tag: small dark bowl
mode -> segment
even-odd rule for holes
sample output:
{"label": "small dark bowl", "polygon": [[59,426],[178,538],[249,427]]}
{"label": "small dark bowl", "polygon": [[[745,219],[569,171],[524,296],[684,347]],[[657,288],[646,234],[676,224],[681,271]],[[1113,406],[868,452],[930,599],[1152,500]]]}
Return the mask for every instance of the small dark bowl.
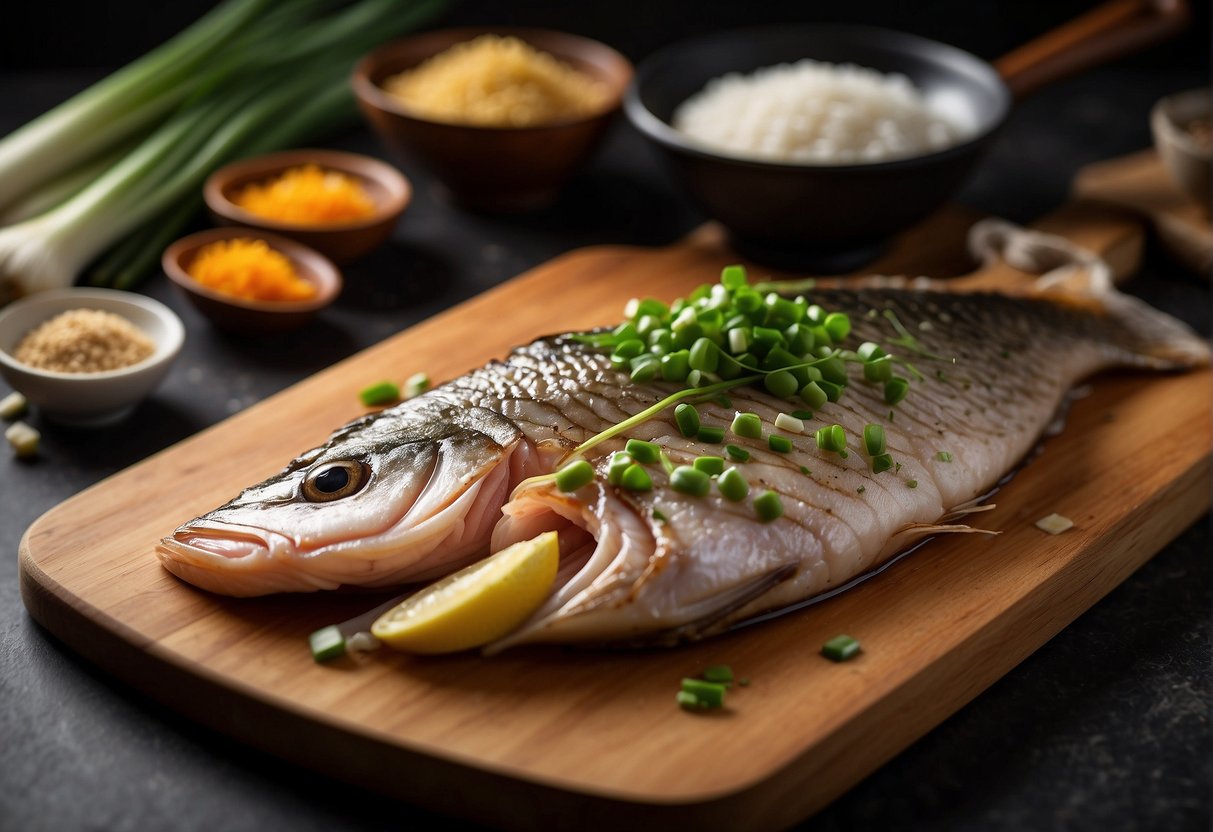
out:
{"label": "small dark bowl", "polygon": [[[834,25],[802,25],[736,30],[682,42],[665,48],[641,63],[625,100],[625,111],[631,123],[660,149],[670,165],[702,210],[728,227],[740,251],[773,265],[847,268],[873,256],[887,237],[922,218],[945,201],[974,165],[1009,111],[1010,93],[994,69],[982,60],[953,47],[908,34],[864,26]],[[856,64],[908,76],[928,100],[964,119],[971,138],[945,149],[919,156],[867,164],[828,165],[758,161],[729,156],[675,130],[670,123],[677,107],[716,77],[804,59]]]}
{"label": "small dark bowl", "polygon": [[[161,258],[164,271],[191,303],[216,326],[225,330],[251,334],[271,333],[296,328],[310,321],[319,310],[332,303],[340,293],[342,285],[341,275],[333,263],[316,251],[295,241],[256,229],[236,227],[226,227],[199,232],[180,239],[167,248]],[[236,238],[260,239],[289,259],[299,276],[313,284],[318,291],[312,299],[304,301],[252,301],[234,297],[203,286],[189,275],[188,268],[201,248],[217,241]]]}
{"label": "small dark bowl", "polygon": [[[367,254],[389,239],[400,216],[410,202],[412,190],[408,180],[390,165],[368,156],[331,150],[300,149],[254,157],[224,166],[210,176],[204,186],[204,197],[212,217],[219,223],[260,229],[288,237],[314,249],[336,262],[347,262]],[[310,164],[350,176],[358,180],[376,207],[374,215],[363,220],[318,225],[276,221],[247,211],[233,201],[237,194],[249,184],[270,180],[290,168]]]}
{"label": "small dark bowl", "polygon": [[[459,204],[473,209],[498,213],[516,213],[538,209],[552,202],[565,182],[588,160],[604,133],[632,77],[632,66],[622,55],[604,44],[574,35],[532,28],[459,28],[420,34],[387,44],[360,61],[351,80],[361,110],[389,150],[427,166]],[[439,122],[419,117],[385,91],[381,85],[387,78],[413,67],[448,48],[486,33],[515,36],[606,85],[609,95],[599,111],[589,116],[531,127],[501,128]]]}

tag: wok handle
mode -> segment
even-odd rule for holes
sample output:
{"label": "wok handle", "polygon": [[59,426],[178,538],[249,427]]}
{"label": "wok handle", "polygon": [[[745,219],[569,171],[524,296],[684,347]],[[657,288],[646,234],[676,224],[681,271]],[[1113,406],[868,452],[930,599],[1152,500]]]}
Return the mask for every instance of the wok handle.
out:
{"label": "wok handle", "polygon": [[1020,98],[1047,84],[1088,68],[1123,57],[1176,35],[1188,25],[1190,16],[1187,0],[1111,0],[1018,48],[993,63],[1016,99]]}

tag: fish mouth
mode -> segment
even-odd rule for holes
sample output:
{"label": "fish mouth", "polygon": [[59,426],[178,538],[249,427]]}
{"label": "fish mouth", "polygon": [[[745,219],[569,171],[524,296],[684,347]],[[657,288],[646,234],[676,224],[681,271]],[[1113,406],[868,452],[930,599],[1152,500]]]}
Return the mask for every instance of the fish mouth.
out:
{"label": "fish mouth", "polygon": [[220,521],[200,520],[180,527],[170,536],[162,539],[156,549],[157,556],[164,567],[178,577],[202,589],[230,596],[248,597],[281,590],[284,580],[294,584],[295,591],[308,591],[337,586],[306,574],[292,571],[288,574],[266,568],[279,556],[275,552],[286,540],[276,543],[274,534],[263,530]]}

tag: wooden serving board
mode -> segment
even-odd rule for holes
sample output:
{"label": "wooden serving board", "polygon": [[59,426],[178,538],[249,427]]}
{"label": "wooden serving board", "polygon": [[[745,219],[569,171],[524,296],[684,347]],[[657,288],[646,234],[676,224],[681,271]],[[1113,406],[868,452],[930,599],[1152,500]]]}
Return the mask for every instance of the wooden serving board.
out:
{"label": "wooden serving board", "polygon": [[[488,660],[472,655],[420,659],[386,652],[317,666],[306,648],[307,633],[378,604],[378,596],[344,594],[234,600],[197,591],[162,571],[152,553],[158,538],[323,440],[333,428],[360,413],[356,392],[370,381],[426,370],[437,380],[453,377],[542,333],[614,322],[631,295],[682,295],[735,259],[710,229],[664,251],[604,246],[566,255],[361,353],[77,495],[44,515],[28,530],[21,548],[22,591],[31,615],[67,644],[114,675],[203,724],[311,768],[433,809],[511,828],[618,828],[622,822],[664,829],[677,821],[705,830],[782,827],[818,809],[981,692],[1115,586],[1209,507],[1211,375],[1206,371],[1177,375],[1118,374],[1100,378],[1071,411],[1067,429],[997,495],[998,508],[981,518],[1001,536],[939,539],[837,598],[702,644],[645,653],[527,647]],[[960,247],[972,217],[952,209],[902,239],[875,271],[957,275],[971,266]],[[1098,210],[1072,205],[1041,223],[1111,257],[1120,276],[1132,270],[1141,247],[1137,227]],[[704,716],[680,712],[673,699],[681,677],[724,662],[753,683],[730,694],[728,710]],[[851,663],[833,664],[816,654],[823,641],[845,631],[861,640],[865,651]],[[1058,536],[1044,535],[1032,523],[1053,511],[1074,519],[1075,529]],[[1027,277],[996,263],[975,278],[995,283]]]}

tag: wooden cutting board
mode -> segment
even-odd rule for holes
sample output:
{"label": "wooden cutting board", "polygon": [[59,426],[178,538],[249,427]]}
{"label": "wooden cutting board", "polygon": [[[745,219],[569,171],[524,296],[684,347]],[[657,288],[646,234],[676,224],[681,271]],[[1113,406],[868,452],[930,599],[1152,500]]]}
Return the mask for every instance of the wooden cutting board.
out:
{"label": "wooden cutting board", "polygon": [[[1115,374],[1099,378],[1070,412],[1067,429],[997,495],[998,508],[981,518],[1001,536],[938,539],[857,587],[823,603],[705,643],[672,650],[628,652],[527,648],[486,660],[473,655],[420,659],[386,653],[317,666],[308,654],[307,633],[378,604],[379,595],[337,594],[236,600],[199,592],[162,571],[152,554],[157,539],[323,440],[332,428],[361,413],[356,392],[367,383],[426,370],[437,380],[451,378],[542,333],[614,322],[629,296],[684,294],[734,259],[711,228],[665,250],[603,247],[573,252],[424,322],[82,492],[44,515],[28,530],[21,547],[22,591],[31,614],[75,651],[163,703],[217,730],[311,768],[430,808],[511,828],[658,826],[692,822],[698,830],[786,826],[818,809],[981,692],[1115,586],[1209,508],[1211,376],[1207,371],[1178,375]],[[900,240],[874,271],[948,275],[972,268],[962,246],[972,216],[949,209]],[[1138,227],[1100,209],[1071,205],[1040,223],[1110,257],[1120,277],[1132,271],[1141,252]],[[707,715],[684,714],[673,702],[680,678],[722,662],[753,682],[732,692],[726,712]],[[823,641],[845,631],[861,640],[865,651],[851,663],[833,664],[816,654]],[[1053,511],[1074,519],[1075,528],[1059,536],[1044,535],[1032,523]],[[996,263],[968,280],[994,283],[1028,278]]]}

